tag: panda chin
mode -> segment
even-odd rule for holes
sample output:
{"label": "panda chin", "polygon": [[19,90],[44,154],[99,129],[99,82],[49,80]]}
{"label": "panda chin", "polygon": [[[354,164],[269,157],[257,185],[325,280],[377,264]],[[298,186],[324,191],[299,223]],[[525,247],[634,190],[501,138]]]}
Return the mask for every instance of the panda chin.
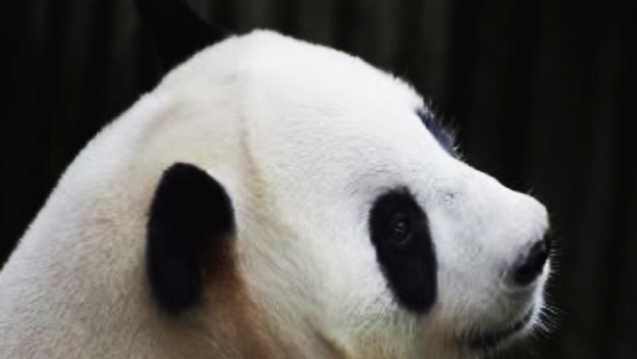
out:
{"label": "panda chin", "polygon": [[535,315],[535,309],[532,307],[518,320],[506,327],[498,329],[493,329],[488,331],[484,331],[476,334],[467,335],[464,341],[471,351],[484,352],[491,352],[502,347],[507,343],[512,342],[512,339],[529,327]]}

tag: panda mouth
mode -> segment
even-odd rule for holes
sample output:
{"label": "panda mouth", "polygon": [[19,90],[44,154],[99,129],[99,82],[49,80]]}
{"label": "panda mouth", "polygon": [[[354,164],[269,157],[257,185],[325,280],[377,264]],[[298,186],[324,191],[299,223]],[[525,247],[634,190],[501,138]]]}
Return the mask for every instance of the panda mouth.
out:
{"label": "panda mouth", "polygon": [[534,311],[532,307],[522,318],[506,328],[493,331],[485,332],[469,336],[467,342],[469,347],[473,350],[488,351],[496,348],[504,341],[526,328],[533,317]]}

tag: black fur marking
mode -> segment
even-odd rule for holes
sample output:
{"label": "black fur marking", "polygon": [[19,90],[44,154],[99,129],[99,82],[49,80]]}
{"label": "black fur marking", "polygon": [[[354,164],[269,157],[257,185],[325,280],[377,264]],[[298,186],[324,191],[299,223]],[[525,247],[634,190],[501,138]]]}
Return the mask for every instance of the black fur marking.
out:
{"label": "black fur marking", "polygon": [[408,310],[421,314],[427,313],[436,300],[437,290],[437,264],[433,244],[429,232],[427,216],[407,189],[402,188],[387,192],[376,199],[370,212],[369,225],[371,240],[376,249],[377,259],[392,291],[398,302]]}
{"label": "black fur marking", "polygon": [[185,60],[197,51],[226,37],[227,33],[207,23],[200,17],[182,0],[136,0],[138,9],[145,23],[152,32],[163,69],[166,72]]}
{"label": "black fur marking", "polygon": [[514,267],[514,273],[513,278],[516,284],[520,286],[526,286],[530,284],[539,277],[549,256],[549,249],[548,240],[542,240],[535,243],[529,250],[524,257],[519,260]]}
{"label": "black fur marking", "polygon": [[422,109],[416,111],[423,123],[436,139],[438,142],[446,151],[454,156],[457,156],[456,143],[456,137],[454,132],[447,128],[442,125],[432,112]]}
{"label": "black fur marking", "polygon": [[177,163],[164,172],[152,201],[147,229],[147,272],[153,294],[162,309],[173,314],[177,314],[198,304],[201,300],[205,275],[212,269],[219,270],[215,267],[214,260],[224,260],[218,256],[226,255],[229,238],[235,228],[231,201],[223,187],[206,173],[193,165]]}

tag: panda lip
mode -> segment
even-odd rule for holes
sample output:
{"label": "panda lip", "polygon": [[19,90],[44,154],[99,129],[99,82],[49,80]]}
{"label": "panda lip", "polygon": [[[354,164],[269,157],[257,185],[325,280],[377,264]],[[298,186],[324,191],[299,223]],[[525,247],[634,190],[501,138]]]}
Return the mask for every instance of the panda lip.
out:
{"label": "panda lip", "polygon": [[487,350],[495,348],[506,339],[510,337],[524,329],[533,317],[534,310],[531,308],[522,318],[506,328],[497,330],[480,333],[469,337],[468,340],[468,344],[471,349],[480,350]]}

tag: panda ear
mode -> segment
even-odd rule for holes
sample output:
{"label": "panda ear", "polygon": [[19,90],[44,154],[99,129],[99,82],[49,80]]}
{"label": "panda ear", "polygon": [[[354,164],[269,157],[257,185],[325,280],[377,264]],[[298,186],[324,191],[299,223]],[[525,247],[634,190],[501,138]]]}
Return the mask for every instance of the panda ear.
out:
{"label": "panda ear", "polygon": [[144,23],[153,35],[155,45],[157,49],[163,71],[166,72],[185,60],[197,51],[226,37],[227,33],[207,23],[192,10],[184,0],[136,0],[137,6]]}
{"label": "panda ear", "polygon": [[202,300],[203,290],[206,282],[231,270],[231,260],[232,236],[235,230],[233,211],[231,201],[222,185],[202,170],[190,164],[176,163],[165,171],[161,178],[152,201],[147,226],[147,240],[146,247],[147,273],[153,296],[163,310],[173,314],[178,314],[197,305]]}

